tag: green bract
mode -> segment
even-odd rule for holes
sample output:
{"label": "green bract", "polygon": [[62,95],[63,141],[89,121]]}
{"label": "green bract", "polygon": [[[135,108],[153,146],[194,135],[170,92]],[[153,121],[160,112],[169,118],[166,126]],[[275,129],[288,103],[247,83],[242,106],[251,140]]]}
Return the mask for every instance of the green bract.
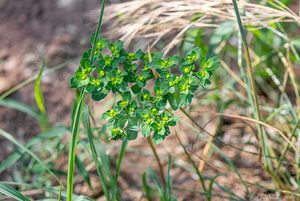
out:
{"label": "green bract", "polygon": [[[219,60],[215,57],[207,59],[202,55],[199,48],[192,49],[185,57],[173,56],[167,58],[163,58],[163,54],[159,52],[155,53],[146,53],[140,50],[134,53],[125,51],[123,41],[110,42],[102,36],[96,41],[94,60],[91,64],[89,60],[91,52],[91,48],[83,54],[80,64],[77,70],[70,80],[71,87],[82,90],[90,94],[93,100],[98,101],[103,100],[110,92],[121,95],[121,100],[110,110],[104,113],[102,117],[108,121],[108,126],[111,131],[111,139],[127,139],[131,140],[136,138],[139,130],[141,130],[143,136],[148,137],[152,132],[154,143],[160,143],[163,139],[170,134],[170,126],[176,126],[176,119],[171,110],[166,109],[167,102],[174,111],[183,106],[189,105],[196,90],[210,84],[210,78],[215,69],[219,66]],[[149,80],[154,80],[154,89],[147,89],[146,85]],[[170,71],[177,66],[180,69],[180,73],[176,74]],[[93,41],[94,34],[90,37],[90,41]]]}

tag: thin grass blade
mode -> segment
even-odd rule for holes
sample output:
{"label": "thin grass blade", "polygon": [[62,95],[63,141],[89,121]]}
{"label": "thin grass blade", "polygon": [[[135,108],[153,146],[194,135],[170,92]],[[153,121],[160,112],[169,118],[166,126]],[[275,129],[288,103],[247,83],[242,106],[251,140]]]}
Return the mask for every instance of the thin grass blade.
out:
{"label": "thin grass blade", "polygon": [[11,187],[11,186],[4,184],[0,184],[0,193],[8,196],[9,197],[19,201],[31,201],[31,199],[29,197],[25,196],[18,191]]}
{"label": "thin grass blade", "polygon": [[[97,151],[96,152],[95,143],[94,145],[92,130],[90,124],[89,108],[87,105],[84,107],[83,116],[83,123],[85,130],[85,131],[88,136],[88,138],[92,154],[93,160],[95,162],[97,171],[101,185],[102,188],[106,198],[106,200],[110,201],[110,194],[108,190],[107,180],[106,180],[104,175],[103,172],[103,165],[100,163]],[[107,160],[103,160],[100,162],[104,163]]]}

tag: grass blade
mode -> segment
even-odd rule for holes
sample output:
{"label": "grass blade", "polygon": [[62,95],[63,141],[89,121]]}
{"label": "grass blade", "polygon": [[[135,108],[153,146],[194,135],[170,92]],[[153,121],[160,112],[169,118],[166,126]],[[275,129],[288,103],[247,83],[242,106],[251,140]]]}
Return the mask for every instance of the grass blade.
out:
{"label": "grass blade", "polygon": [[42,115],[42,122],[41,120],[40,125],[42,129],[46,129],[48,126],[48,119],[43,97],[40,86],[42,76],[45,66],[45,62],[44,59],[40,70],[36,80],[35,82],[34,89],[35,100],[36,104],[40,111]]}
{"label": "grass blade", "polygon": [[11,187],[11,186],[4,184],[0,184],[0,193],[8,196],[9,197],[19,201],[31,201],[31,199],[29,197],[25,196],[18,191]]}
{"label": "grass blade", "polygon": [[170,172],[171,168],[171,159],[169,156],[168,164],[168,168],[167,181],[166,190],[167,200],[172,200],[172,178],[170,174],[171,170]]}
{"label": "grass blade", "polygon": [[248,195],[249,193],[249,191],[247,186],[245,182],[242,178],[240,173],[239,172],[237,168],[226,155],[221,149],[214,144],[212,144],[212,147],[218,152],[219,152],[229,165],[232,170],[236,173],[243,185],[247,193]]}
{"label": "grass blade", "polygon": [[[90,124],[89,112],[89,108],[87,105],[84,107],[83,116],[83,123],[85,130],[85,131],[88,136],[88,138],[92,154],[93,160],[95,162],[97,171],[99,177],[100,183],[106,198],[106,200],[110,201],[110,194],[108,190],[107,183],[107,182],[103,173],[102,167],[103,167],[100,163],[97,151],[96,150],[95,145],[93,141],[93,136]],[[106,162],[104,161],[106,160],[102,160],[102,163]]]}
{"label": "grass blade", "polygon": [[124,158],[125,153],[128,142],[127,138],[126,140],[125,138],[122,142],[122,144],[121,149],[119,154],[117,163],[116,172],[114,180],[113,193],[113,199],[111,200],[115,200],[117,199],[118,191],[117,187],[118,185],[118,178],[120,171],[121,166],[123,158]]}
{"label": "grass blade", "polygon": [[[45,132],[43,132],[39,134],[24,145],[27,149],[29,149],[34,145],[38,144],[39,143],[43,140],[47,140],[51,138],[58,138],[60,139],[63,135],[69,131],[66,127],[60,126],[59,126]],[[5,170],[10,167],[18,161],[25,152],[25,151],[19,148],[17,148],[14,152],[4,159],[0,164],[0,173],[1,173]]]}
{"label": "grass blade", "polygon": [[160,182],[158,177],[157,175],[152,168],[148,168],[147,170],[147,174],[148,174],[150,178],[152,178],[157,187],[158,193],[159,193],[160,201],[166,201],[165,196],[165,194],[163,186]]}
{"label": "grass blade", "polygon": [[[72,136],[70,148],[69,158],[68,167],[67,188],[67,199],[68,201],[72,201],[73,187],[74,168],[76,149],[76,144],[77,146],[79,128],[81,111],[82,105],[85,95],[85,88],[83,88],[80,93],[79,97],[77,101],[76,108],[75,112],[73,116],[72,127]],[[100,13],[97,26],[95,35],[92,48],[90,60],[92,64],[94,57],[95,47],[97,40],[98,35],[101,29],[103,15],[104,15],[105,0],[103,0],[101,6]]]}
{"label": "grass blade", "polygon": [[37,158],[39,157],[37,156],[32,152],[24,146],[17,141],[13,136],[2,129],[0,127],[0,136],[1,136],[5,138],[10,141],[21,149],[25,152],[27,153],[33,158],[46,170],[58,181],[60,180],[55,176],[55,175],[47,166],[47,165],[42,162],[41,159]]}
{"label": "grass blade", "polygon": [[43,96],[40,88],[41,79],[43,72],[43,71],[45,67],[45,62],[44,59],[40,70],[35,83],[34,88],[35,100],[38,107],[41,112],[42,113],[46,113],[46,109],[45,108]]}
{"label": "grass blade", "polygon": [[41,114],[33,108],[30,106],[18,101],[10,99],[2,99],[4,100],[0,100],[0,106],[1,106],[17,110],[26,114],[38,120],[39,122],[41,119]]}
{"label": "grass blade", "polygon": [[76,150],[78,139],[80,124],[80,119],[82,107],[84,100],[84,96],[85,96],[84,92],[81,92],[77,100],[74,114],[72,124],[72,136],[70,144],[69,158],[68,165],[67,187],[67,199],[68,201],[72,201],[73,187],[74,168],[75,160]]}
{"label": "grass blade", "polygon": [[85,166],[81,160],[76,156],[75,157],[75,163],[79,172],[83,177],[84,179],[87,183],[89,187],[89,188],[93,190],[93,187],[92,187],[88,171],[86,170]]}
{"label": "grass blade", "polygon": [[[240,15],[238,6],[236,0],[232,0],[239,28],[242,39],[243,47],[245,54],[246,61],[247,65],[248,76],[250,83],[252,100],[254,104],[255,110],[255,116],[258,121],[261,121],[260,109],[259,108],[257,93],[255,81],[253,75],[253,69],[251,61],[250,56],[248,45],[246,38],[246,34],[245,33]],[[266,156],[269,156],[268,150],[266,146],[267,142],[266,143],[267,137],[265,134],[261,125],[257,124],[258,131],[260,139],[260,143],[264,154],[263,153],[265,164],[267,169],[271,170],[272,169],[272,165],[270,161]]]}
{"label": "grass blade", "polygon": [[146,171],[144,174],[143,172],[142,180],[143,188],[145,192],[147,200],[150,201],[154,200],[153,199],[153,191],[151,187],[148,183]]}

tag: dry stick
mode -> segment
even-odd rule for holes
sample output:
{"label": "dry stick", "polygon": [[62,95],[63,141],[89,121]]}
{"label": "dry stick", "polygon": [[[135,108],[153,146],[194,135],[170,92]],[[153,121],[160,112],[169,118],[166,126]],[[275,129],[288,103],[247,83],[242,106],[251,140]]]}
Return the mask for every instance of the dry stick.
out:
{"label": "dry stick", "polygon": [[[251,88],[251,93],[255,108],[255,116],[258,121],[261,121],[260,111],[258,103],[258,98],[256,92],[256,87],[253,75],[253,69],[250,57],[249,50],[246,38],[246,34],[245,34],[239,11],[236,0],[232,0],[234,8],[234,9],[238,23],[239,28],[241,36],[242,37],[243,49],[245,53],[245,57],[247,65],[247,70]],[[265,162],[267,162],[267,157],[266,159],[267,152],[265,142],[265,137],[263,133],[263,129],[261,124],[257,124],[258,129],[258,133],[260,137],[262,149],[263,150]],[[267,167],[268,169],[273,166],[270,166],[272,165],[267,163]]]}
{"label": "dry stick", "polygon": [[[209,138],[203,150],[201,158],[204,158],[202,159],[201,159],[198,166],[198,170],[201,172],[203,171],[206,163],[207,158],[211,145],[212,144],[214,140],[216,135],[217,135],[219,126],[221,124],[217,123],[218,125],[215,130],[213,134],[211,135],[213,136],[209,136]],[[216,121],[220,122],[219,120]]]}

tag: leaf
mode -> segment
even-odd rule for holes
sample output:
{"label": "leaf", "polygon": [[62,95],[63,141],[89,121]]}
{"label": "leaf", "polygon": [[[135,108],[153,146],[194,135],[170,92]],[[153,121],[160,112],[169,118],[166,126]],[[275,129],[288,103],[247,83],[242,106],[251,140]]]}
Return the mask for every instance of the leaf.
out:
{"label": "leaf", "polygon": [[150,126],[149,126],[145,124],[143,124],[141,128],[142,132],[142,134],[144,137],[148,137],[150,134],[151,130]]}
{"label": "leaf", "polygon": [[46,170],[56,179],[58,180],[56,181],[60,181],[58,179],[54,174],[41,159],[28,149],[23,145],[16,140],[13,136],[0,128],[0,136],[1,136],[12,142],[14,144],[25,152],[27,153],[33,158]]}
{"label": "leaf", "polygon": [[110,195],[108,189],[108,183],[106,179],[105,178],[104,171],[105,173],[104,167],[108,165],[104,163],[109,163],[109,161],[100,159],[102,160],[101,162],[103,163],[100,163],[97,151],[96,150],[95,145],[93,139],[93,135],[92,130],[90,124],[90,119],[89,114],[90,114],[88,106],[85,106],[83,112],[83,123],[85,130],[86,134],[87,134],[91,150],[93,159],[94,163],[95,161],[96,168],[99,178],[101,186],[103,190],[105,196],[107,200],[110,200]]}
{"label": "leaf", "polygon": [[85,93],[82,91],[77,98],[75,108],[75,110],[72,116],[72,126],[70,146],[68,163],[68,167],[67,186],[67,193],[68,201],[70,201],[72,200],[73,188],[74,166],[76,153],[76,149],[77,145],[79,132],[80,128],[80,119],[82,110],[82,106],[84,102]]}
{"label": "leaf", "polygon": [[153,136],[153,140],[154,144],[158,144],[162,142],[165,138],[165,135],[161,135],[155,132]]}
{"label": "leaf", "polygon": [[83,177],[85,181],[86,181],[89,186],[89,188],[93,190],[93,187],[92,187],[88,171],[87,171],[85,166],[80,159],[76,156],[75,159],[75,163],[77,167],[79,172]]}
{"label": "leaf", "polygon": [[5,100],[0,100],[0,106],[2,106],[18,110],[19,111],[23,112],[29,115],[34,118],[36,118],[39,122],[41,119],[42,118],[40,113],[30,106],[18,101],[10,99],[3,99]]}
{"label": "leaf", "polygon": [[78,88],[79,86],[79,81],[76,77],[76,75],[75,77],[74,75],[70,78],[69,83],[70,88]]}
{"label": "leaf", "polygon": [[152,201],[153,199],[153,193],[154,195],[153,190],[151,187],[148,183],[147,176],[147,172],[144,172],[142,178],[143,188],[144,190],[148,201]]}
{"label": "leaf", "polygon": [[173,110],[177,110],[181,105],[180,106],[181,102],[181,97],[179,92],[176,92],[172,94],[170,92],[168,95],[168,97],[167,97],[170,104]]}
{"label": "leaf", "polygon": [[99,91],[95,90],[92,94],[91,96],[94,101],[99,101],[103,99],[107,96],[107,94],[102,92],[103,91]]}
{"label": "leaf", "polygon": [[[58,139],[62,138],[63,135],[69,131],[66,127],[60,126],[59,127],[55,127],[50,130],[48,130],[39,134],[24,145],[26,148],[30,150],[31,147],[39,143],[43,140],[48,140],[51,138],[58,138]],[[25,152],[25,151],[19,148],[17,148],[14,152],[4,159],[0,164],[0,173],[4,171],[6,169],[10,167],[18,161]]]}
{"label": "leaf", "polygon": [[25,196],[18,191],[11,187],[11,186],[4,184],[0,184],[0,193],[8,196],[9,197],[19,201],[31,201],[31,199],[29,197]]}

